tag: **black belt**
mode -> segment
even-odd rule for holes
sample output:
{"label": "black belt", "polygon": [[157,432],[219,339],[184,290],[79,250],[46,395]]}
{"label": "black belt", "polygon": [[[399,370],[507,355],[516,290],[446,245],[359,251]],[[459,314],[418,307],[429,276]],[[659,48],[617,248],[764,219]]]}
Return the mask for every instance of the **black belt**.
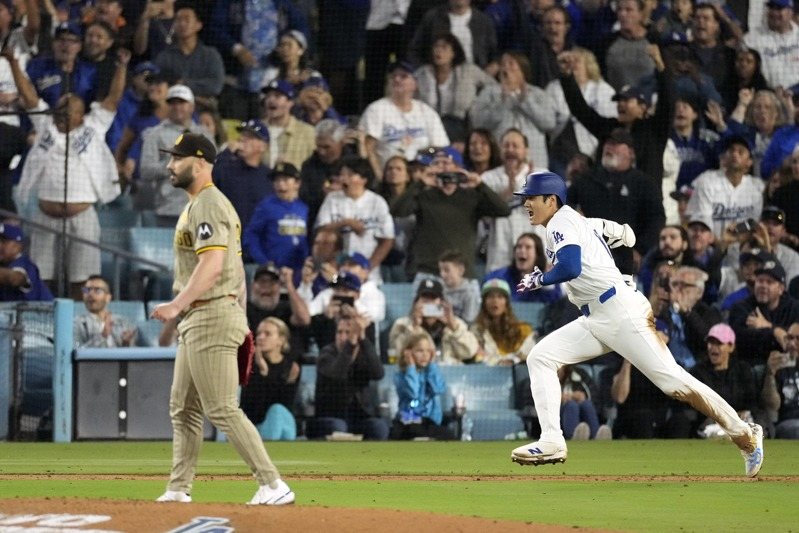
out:
{"label": "black belt", "polygon": [[[617,287],[613,286],[600,295],[598,300],[601,305],[611,298],[616,294],[616,288]],[[587,317],[590,315],[589,304],[585,304],[580,307],[580,310],[585,317]]]}

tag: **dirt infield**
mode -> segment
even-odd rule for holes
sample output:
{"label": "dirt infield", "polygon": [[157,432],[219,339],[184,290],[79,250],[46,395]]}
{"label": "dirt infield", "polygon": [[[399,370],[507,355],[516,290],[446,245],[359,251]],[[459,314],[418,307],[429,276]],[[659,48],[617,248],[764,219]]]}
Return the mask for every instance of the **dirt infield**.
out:
{"label": "dirt infield", "polygon": [[[349,509],[292,505],[274,508],[229,504],[167,504],[150,502],[71,499],[0,499],[0,532],[7,531],[22,532],[29,528],[39,533],[54,532],[141,532],[156,533],[165,532],[198,533],[204,531],[221,531],[252,532],[277,531],[338,531],[372,533],[383,531],[417,533],[425,531],[448,532],[529,532],[532,524],[408,511],[373,509]],[[535,524],[535,531],[559,533],[586,529]]]}

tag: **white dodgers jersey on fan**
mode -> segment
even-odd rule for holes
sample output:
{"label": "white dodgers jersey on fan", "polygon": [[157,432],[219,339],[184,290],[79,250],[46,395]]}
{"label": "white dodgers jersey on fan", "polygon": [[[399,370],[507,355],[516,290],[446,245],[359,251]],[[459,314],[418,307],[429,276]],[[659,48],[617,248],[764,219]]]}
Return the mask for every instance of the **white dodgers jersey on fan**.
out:
{"label": "white dodgers jersey on fan", "polygon": [[569,206],[563,206],[554,215],[546,226],[546,255],[553,264],[557,263],[556,253],[562,248],[569,245],[578,245],[581,250],[581,272],[578,277],[566,282],[567,292],[570,301],[579,307],[596,300],[611,287],[624,282],[621,274],[602,235],[603,227],[601,219],[587,219]]}

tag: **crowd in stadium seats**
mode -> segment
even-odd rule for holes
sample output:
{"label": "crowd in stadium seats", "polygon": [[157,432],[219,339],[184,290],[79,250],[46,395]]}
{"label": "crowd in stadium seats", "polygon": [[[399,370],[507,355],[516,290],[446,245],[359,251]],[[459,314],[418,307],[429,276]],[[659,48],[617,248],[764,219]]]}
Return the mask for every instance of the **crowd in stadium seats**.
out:
{"label": "crowd in stadium seats", "polygon": [[[213,179],[239,212],[249,289],[248,318],[258,340],[257,376],[241,401],[266,438],[295,438],[291,417],[302,364],[316,364],[317,417],[304,428],[311,435],[358,431],[370,438],[454,437],[438,397],[448,390],[439,368],[449,365],[519,365],[538,338],[577,315],[560,285],[520,295],[514,289],[525,272],[547,268],[542,228],[530,226],[527,212],[513,194],[534,169],[551,169],[566,178],[569,204],[586,215],[631,225],[638,238],[634,248],[614,248],[614,260],[652,301],[655,327],[680,364],[723,395],[742,415],[757,420],[778,437],[799,438],[799,113],[799,5],[790,0],[345,0],[0,0],[0,208],[7,212],[0,230],[0,297],[5,300],[51,300],[51,292],[83,300],[87,312],[76,319],[76,342],[83,346],[168,345],[174,342],[174,323],[158,338],[146,316],[126,319],[112,306],[111,291],[121,281],[94,243],[110,244],[135,253],[142,246],[135,227],[173,228],[188,198],[170,183],[165,153],[186,130],[207,136],[218,150]],[[714,434],[708,424],[655,391],[634,367],[610,355],[588,376],[570,368],[567,379],[593,379],[578,395],[569,384],[570,435],[595,437],[602,422],[611,423],[616,437],[683,437]],[[381,362],[399,365],[392,379],[400,396],[397,418],[387,425],[368,398],[369,382],[384,377]],[[168,299],[154,272],[125,278],[115,299]],[[81,239],[58,247],[63,229]],[[105,224],[113,212],[125,214],[121,223]],[[575,432],[575,419],[590,426]]]}

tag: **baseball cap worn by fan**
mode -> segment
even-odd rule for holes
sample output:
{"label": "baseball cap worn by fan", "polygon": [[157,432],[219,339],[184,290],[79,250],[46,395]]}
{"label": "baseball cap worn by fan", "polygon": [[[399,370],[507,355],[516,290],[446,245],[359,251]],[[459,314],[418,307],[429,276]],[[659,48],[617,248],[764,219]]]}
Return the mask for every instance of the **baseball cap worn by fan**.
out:
{"label": "baseball cap worn by fan", "polygon": [[74,22],[65,21],[59,24],[56,28],[54,32],[54,37],[57,38],[64,33],[68,33],[81,38],[83,37],[83,33],[80,25]]}
{"label": "baseball cap worn by fan", "polygon": [[755,271],[755,275],[766,275],[783,284],[785,284],[786,273],[783,267],[778,260],[774,259],[774,260],[765,261],[762,266]]}
{"label": "baseball cap worn by fan", "polygon": [[352,254],[343,256],[340,261],[340,264],[343,265],[350,263],[359,265],[366,270],[370,269],[369,259],[362,254],[358,252],[353,252]]}
{"label": "baseball cap worn by fan", "polygon": [[741,252],[739,256],[739,264],[742,265],[749,261],[756,261],[762,264],[766,263],[768,261],[775,261],[776,259],[774,255],[760,248],[756,247]]}
{"label": "baseball cap worn by fan", "polygon": [[771,221],[776,222],[780,224],[784,224],[786,215],[784,210],[778,207],[774,206],[768,206],[762,209],[760,220],[763,221]]}
{"label": "baseball cap worn by fan", "polygon": [[166,98],[167,103],[171,100],[182,100],[186,102],[193,103],[195,102],[193,91],[187,86],[181,84],[177,84],[169,87]]}
{"label": "baseball cap worn by fan", "polygon": [[241,122],[235,129],[241,134],[247,134],[268,144],[270,140],[268,128],[261,120],[252,119],[245,122]]}
{"label": "baseball cap worn by fan", "polygon": [[18,242],[22,242],[24,237],[22,230],[19,226],[14,225],[5,223],[0,223],[0,239]]}
{"label": "baseball cap worn by fan", "polygon": [[706,341],[712,338],[715,339],[724,344],[735,344],[736,338],[734,331],[730,326],[724,323],[719,323],[711,327],[705,338]]}
{"label": "baseball cap worn by fan", "polygon": [[180,135],[177,139],[172,149],[159,149],[160,152],[167,153],[174,156],[181,157],[197,157],[205,159],[209,163],[213,164],[216,158],[216,150],[212,142],[202,135],[191,133],[187,131]]}
{"label": "baseball cap worn by fan", "polygon": [[274,91],[282,94],[291,100],[296,99],[296,91],[293,85],[288,81],[281,79],[274,79],[269,84],[262,88],[262,93],[267,94]]}
{"label": "baseball cap worn by fan", "polygon": [[697,213],[690,217],[687,226],[691,226],[693,224],[700,224],[708,230],[712,231],[713,225],[712,218],[708,215]]}
{"label": "baseball cap worn by fan", "polygon": [[132,73],[134,76],[142,74],[159,74],[162,70],[154,63],[149,61],[145,61],[138,64],[133,68]]}
{"label": "baseball cap worn by fan", "polygon": [[750,155],[752,151],[752,146],[749,140],[745,137],[741,135],[733,135],[724,140],[723,151],[725,152],[730,149],[734,145],[739,145],[745,147],[749,151]]}
{"label": "baseball cap worn by fan", "polygon": [[298,180],[301,178],[300,172],[293,164],[285,162],[279,162],[275,167],[269,177],[274,180],[279,176],[290,177],[294,178]]}
{"label": "baseball cap worn by fan", "polygon": [[509,285],[505,280],[496,278],[486,281],[482,286],[481,291],[481,295],[485,296],[488,292],[493,291],[497,291],[501,292],[507,296],[510,296],[510,289]]}
{"label": "baseball cap worn by fan", "polygon": [[270,276],[274,280],[278,280],[280,276],[279,272],[277,268],[274,263],[270,261],[258,267],[255,272],[253,278],[254,281],[259,279],[262,276]]}
{"label": "baseball cap worn by fan", "polygon": [[794,5],[793,0],[769,0],[766,6],[779,9],[789,8],[793,8]]}
{"label": "baseball cap worn by fan", "polygon": [[463,168],[463,158],[461,153],[454,146],[448,146],[444,147],[430,147],[424,150],[419,151],[415,160],[426,166],[430,165],[434,161],[439,158],[444,158],[449,159],[457,166]]}
{"label": "baseball cap worn by fan", "polygon": [[416,297],[424,296],[432,298],[443,298],[443,286],[439,281],[427,278],[421,281],[417,289]]}
{"label": "baseball cap worn by fan", "polygon": [[628,100],[634,98],[645,104],[650,104],[647,97],[643,90],[637,87],[629,85],[626,85],[612,97],[612,101]]}
{"label": "baseball cap worn by fan", "polygon": [[333,288],[341,288],[356,291],[360,291],[361,287],[361,280],[354,274],[349,272],[341,271],[337,275],[333,280],[330,285]]}

